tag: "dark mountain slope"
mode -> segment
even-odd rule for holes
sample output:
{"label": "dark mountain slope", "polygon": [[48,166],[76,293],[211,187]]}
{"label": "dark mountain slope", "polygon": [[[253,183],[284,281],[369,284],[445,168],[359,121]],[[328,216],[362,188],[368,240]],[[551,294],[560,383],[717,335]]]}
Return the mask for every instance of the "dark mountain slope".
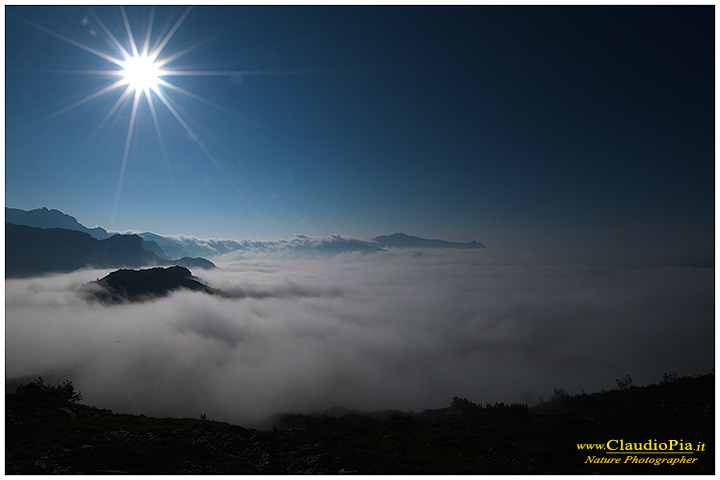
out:
{"label": "dark mountain slope", "polygon": [[87,233],[59,228],[46,229],[10,224],[6,224],[6,277],[31,276],[51,272],[67,272],[83,268],[132,267],[161,264],[166,261],[142,248],[142,239],[137,236],[116,235],[104,240],[96,240]]}
{"label": "dark mountain slope", "polygon": [[186,257],[190,255],[177,240],[169,238],[149,232],[145,232],[137,234],[147,242],[153,242],[159,246],[168,256],[175,257]]}
{"label": "dark mountain slope", "polygon": [[123,269],[113,272],[102,278],[85,286],[85,291],[91,298],[95,298],[105,303],[121,303],[127,301],[141,301],[147,299],[165,296],[171,292],[180,289],[203,292],[211,295],[222,293],[203,284],[186,268],[179,266],[164,268],[160,267],[142,270],[129,270]]}
{"label": "dark mountain slope", "polygon": [[184,257],[179,259],[166,262],[165,265],[169,264],[181,266],[189,268],[212,269],[216,268],[215,264],[208,260],[201,257]]}
{"label": "dark mountain slope", "polygon": [[26,211],[21,209],[12,208],[6,207],[5,210],[5,219],[6,223],[17,223],[12,220],[14,220],[19,217],[26,213]]}
{"label": "dark mountain slope", "polygon": [[83,232],[88,234],[97,239],[102,240],[113,236],[102,228],[98,227],[90,229],[82,225],[73,217],[55,209],[40,208],[27,211],[19,209],[14,209],[6,207],[5,211],[6,217],[6,223],[47,229],[58,228]]}
{"label": "dark mountain slope", "polygon": [[[400,412],[350,413],[343,415],[282,415],[265,432],[202,419],[171,419],[119,414],[79,404],[71,383],[49,388],[40,381],[18,388],[17,392],[6,396],[6,474],[97,474],[106,473],[153,474],[330,474],[347,473],[370,474],[659,474],[714,474],[714,374],[658,385],[594,394],[590,403],[585,396],[570,400],[567,408],[561,405],[550,414],[500,405],[480,407],[469,402],[453,401],[452,407],[419,413]],[[694,453],[669,455],[610,455],[605,448],[592,451],[578,449],[578,444],[603,444],[614,438],[634,442],[681,440],[692,442]],[[664,458],[693,460],[682,464],[625,462],[628,456],[654,461]],[[587,462],[588,457],[621,458],[616,464]]]}
{"label": "dark mountain slope", "polygon": [[[175,264],[174,260],[168,260],[144,249],[142,239],[136,235],[115,235],[104,240],[97,240],[86,233],[64,229],[46,229],[10,224],[6,224],[6,277],[18,277],[38,275],[48,273],[68,272],[84,268],[103,268],[136,267]],[[186,258],[178,261],[189,266],[204,268],[214,268],[213,264],[207,260]]]}
{"label": "dark mountain slope", "polygon": [[159,257],[165,259],[169,259],[163,249],[157,245],[157,243],[153,241],[148,241],[143,239],[141,243],[142,247],[146,250],[151,252],[155,254]]}

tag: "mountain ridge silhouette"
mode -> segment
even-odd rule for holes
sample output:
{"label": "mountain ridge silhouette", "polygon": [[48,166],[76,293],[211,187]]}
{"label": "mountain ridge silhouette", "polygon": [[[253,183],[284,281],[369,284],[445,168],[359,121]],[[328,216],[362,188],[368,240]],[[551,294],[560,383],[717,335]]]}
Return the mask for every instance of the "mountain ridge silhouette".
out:
{"label": "mountain ridge silhouette", "polygon": [[6,219],[6,223],[41,228],[59,228],[87,233],[98,240],[103,240],[109,238],[113,235],[101,227],[88,228],[78,222],[76,218],[72,216],[55,209],[49,209],[45,207],[26,211],[21,209],[11,208],[5,207]]}
{"label": "mountain ridge silhouette", "polygon": [[178,265],[202,268],[215,268],[214,264],[206,259],[185,257],[177,260],[171,260],[160,256],[143,248],[143,241],[138,235],[123,235],[117,234],[103,240],[98,240],[86,233],[80,231],[57,228],[46,229],[6,223],[6,277],[23,277],[39,275],[47,273],[63,273],[86,268],[110,268],[129,267],[133,268],[156,265]]}
{"label": "mountain ridge silhouette", "polygon": [[85,285],[82,289],[88,298],[98,300],[104,303],[113,303],[136,302],[166,296],[173,291],[182,289],[201,292],[212,295],[224,295],[221,291],[211,288],[201,282],[197,277],[193,276],[190,270],[182,266],[170,266],[136,270],[130,269],[123,269],[117,270],[96,281]]}
{"label": "mountain ridge silhouette", "polygon": [[[158,264],[168,264],[172,258],[179,258],[184,261],[183,265],[190,267],[212,268],[201,262],[189,260],[193,257],[209,257],[247,250],[270,251],[285,250],[303,255],[310,254],[327,254],[331,255],[348,252],[358,252],[369,254],[383,251],[387,248],[462,249],[473,249],[488,248],[478,241],[464,242],[453,242],[437,239],[430,239],[399,233],[376,236],[370,241],[361,240],[340,235],[313,238],[302,235],[296,235],[291,240],[261,241],[222,239],[203,239],[182,235],[161,235],[147,231],[134,234],[142,239],[141,246],[167,262]],[[75,218],[60,211],[44,207],[27,211],[20,209],[6,207],[6,223],[39,228],[61,228],[86,233],[98,240],[104,240],[114,235],[101,227],[89,229],[78,222]]]}
{"label": "mountain ridge silhouette", "polygon": [[373,240],[387,247],[396,248],[442,248],[465,249],[487,248],[486,245],[476,241],[466,242],[453,242],[436,239],[426,239],[421,237],[413,236],[402,233],[396,233],[389,235],[374,236]]}

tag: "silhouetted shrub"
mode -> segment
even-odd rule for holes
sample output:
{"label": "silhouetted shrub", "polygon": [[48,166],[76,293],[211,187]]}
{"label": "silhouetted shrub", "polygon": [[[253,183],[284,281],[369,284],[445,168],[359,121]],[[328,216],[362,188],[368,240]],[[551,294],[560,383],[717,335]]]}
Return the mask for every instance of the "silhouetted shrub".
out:
{"label": "silhouetted shrub", "polygon": [[552,394],[551,400],[556,401],[560,401],[565,400],[571,398],[571,395],[562,387],[554,387],[553,392],[553,396]]}
{"label": "silhouetted shrub", "polygon": [[455,396],[452,400],[450,406],[454,408],[467,409],[473,409],[478,408],[478,405],[470,401],[466,398],[462,398]]}
{"label": "silhouetted shrub", "polygon": [[628,373],[623,377],[619,379],[615,379],[616,383],[616,386],[618,390],[629,390],[633,385],[633,381],[631,375]]}
{"label": "silhouetted shrub", "polygon": [[40,403],[71,404],[78,403],[82,398],[82,394],[76,391],[70,380],[66,381],[58,385],[46,384],[44,380],[40,376],[29,384],[19,386],[16,392],[23,400],[31,402]]}
{"label": "silhouetted shrub", "polygon": [[663,373],[663,375],[661,383],[664,384],[671,383],[677,381],[679,378],[678,373],[674,371],[670,373]]}

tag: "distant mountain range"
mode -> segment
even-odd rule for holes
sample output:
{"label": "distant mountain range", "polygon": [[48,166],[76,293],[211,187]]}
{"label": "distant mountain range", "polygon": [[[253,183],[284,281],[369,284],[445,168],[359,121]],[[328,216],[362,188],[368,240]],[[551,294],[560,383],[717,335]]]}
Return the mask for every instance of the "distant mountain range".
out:
{"label": "distant mountain range", "polygon": [[118,234],[109,232],[101,227],[88,228],[81,224],[73,217],[55,209],[41,208],[28,211],[6,207],[6,275],[10,277],[42,274],[48,272],[65,272],[87,267],[108,268],[128,267],[133,268],[156,265],[179,265],[194,268],[214,268],[214,263],[199,257],[211,257],[236,252],[254,252],[304,254],[334,254],[350,252],[371,253],[383,251],[389,248],[456,249],[470,249],[487,248],[482,243],[474,241],[465,243],[423,238],[400,233],[374,237],[372,241],[359,240],[338,235],[316,238],[298,235],[289,240],[266,241],[201,239],[187,236],[164,236],[149,232],[134,234]]}
{"label": "distant mountain range", "polygon": [[443,240],[426,239],[419,237],[407,235],[403,233],[397,233],[390,235],[373,237],[374,241],[388,248],[438,248],[465,249],[488,248],[483,244],[475,241],[465,243],[459,242],[451,242]]}
{"label": "distant mountain range", "polygon": [[177,256],[182,255],[210,257],[236,252],[266,252],[270,253],[285,252],[300,254],[317,254],[330,255],[349,252],[374,253],[385,250],[381,244],[336,235],[326,237],[314,238],[303,235],[296,235],[291,240],[259,241],[244,240],[240,241],[232,240],[202,239],[184,236],[163,236],[148,232],[137,234],[146,241],[155,243],[169,255]]}
{"label": "distant mountain range", "polygon": [[206,256],[210,257],[224,254],[256,247],[256,242],[228,240],[200,239],[192,237],[182,236],[164,236],[149,232],[144,232],[136,234],[148,242],[153,242],[159,246],[167,255],[174,256]]}
{"label": "distant mountain range", "polygon": [[200,258],[185,258],[173,260],[161,257],[143,247],[143,241],[138,235],[114,235],[103,240],[98,240],[83,232],[59,228],[50,228],[46,229],[6,223],[6,277],[16,277],[31,276],[54,272],[68,272],[84,268],[102,268],[139,267],[151,265],[177,265],[204,268],[214,268],[213,262]]}
{"label": "distant mountain range", "polygon": [[[88,228],[79,223],[75,218],[60,211],[53,209],[41,208],[27,211],[19,209],[5,207],[6,223],[47,229],[56,228],[82,232],[87,234],[98,240],[104,240],[113,236],[115,234],[107,232],[103,227]],[[186,252],[178,252],[181,254],[169,253],[164,251],[150,239],[143,239],[143,248],[154,253],[160,257],[166,259],[189,256]]]}
{"label": "distant mountain range", "polygon": [[53,209],[50,210],[45,207],[28,211],[5,207],[5,213],[6,217],[4,222],[14,224],[47,229],[52,228],[58,228],[83,232],[88,234],[98,240],[103,240],[113,236],[104,229],[100,227],[90,229],[82,225],[73,217],[57,210]]}

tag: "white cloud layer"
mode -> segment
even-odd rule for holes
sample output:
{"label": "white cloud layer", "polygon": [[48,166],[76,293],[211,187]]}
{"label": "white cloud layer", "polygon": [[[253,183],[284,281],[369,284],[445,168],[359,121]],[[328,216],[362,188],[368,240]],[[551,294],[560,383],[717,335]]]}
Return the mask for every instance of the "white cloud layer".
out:
{"label": "white cloud layer", "polygon": [[714,269],[694,266],[603,267],[599,262],[566,263],[551,259],[508,259],[494,251],[439,251],[416,258],[413,251],[397,250],[370,255],[348,254],[312,259],[278,259],[271,255],[227,261],[219,270],[193,272],[211,286],[243,297],[229,300],[186,291],[144,304],[109,306],[85,303],[74,291],[83,284],[106,274],[107,270],[6,281],[6,376],[11,377],[56,373],[58,381],[70,378],[84,396],[85,403],[124,412],[161,416],[200,416],[243,424],[277,412],[317,411],[336,406],[368,410],[393,408],[411,410],[446,406],[455,394],[479,402],[534,402],[539,395],[550,397],[553,386],[562,386],[572,393],[614,387],[614,379],[630,372],[638,385],[658,381],[664,372],[677,371],[680,375],[705,373],[714,366]]}
{"label": "white cloud layer", "polygon": [[288,240],[272,240],[268,241],[254,240],[206,239],[183,235],[158,235],[146,232],[142,233],[130,231],[116,233],[133,234],[137,233],[146,240],[154,241],[163,249],[168,257],[197,256],[212,258],[229,254],[235,257],[250,257],[262,254],[301,256],[313,256],[354,252],[371,253],[383,250],[383,245],[374,242],[357,239],[337,234],[321,237],[310,237],[299,234]]}

